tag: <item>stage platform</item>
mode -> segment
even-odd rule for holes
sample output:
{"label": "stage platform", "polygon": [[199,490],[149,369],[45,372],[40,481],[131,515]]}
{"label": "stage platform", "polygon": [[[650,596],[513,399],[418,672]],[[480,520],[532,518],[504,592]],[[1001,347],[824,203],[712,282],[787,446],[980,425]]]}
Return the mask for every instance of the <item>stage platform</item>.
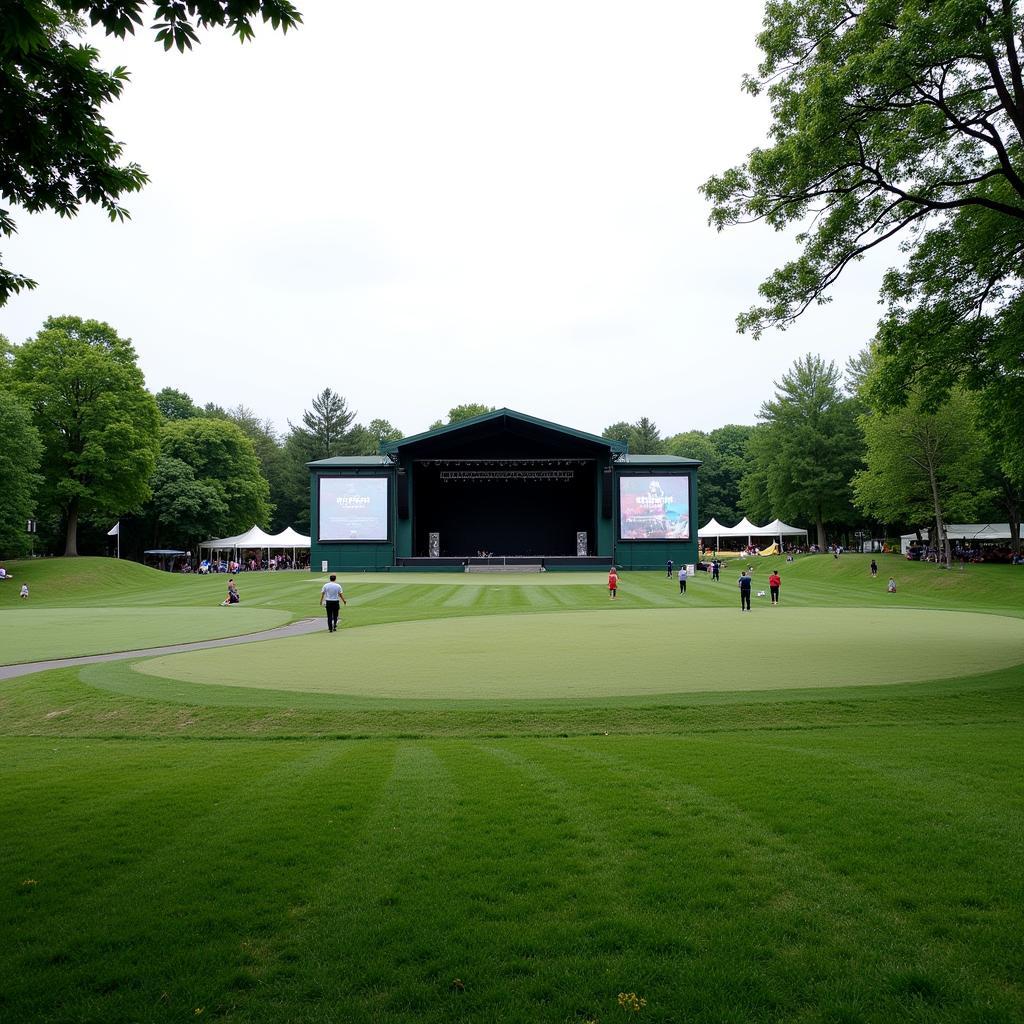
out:
{"label": "stage platform", "polygon": [[396,559],[395,571],[409,570],[416,571],[480,571],[489,568],[496,570],[516,571],[517,567],[524,572],[531,572],[540,569],[547,571],[595,571],[608,569],[611,564],[610,558],[603,556],[493,556],[489,558],[473,557],[400,557]]}

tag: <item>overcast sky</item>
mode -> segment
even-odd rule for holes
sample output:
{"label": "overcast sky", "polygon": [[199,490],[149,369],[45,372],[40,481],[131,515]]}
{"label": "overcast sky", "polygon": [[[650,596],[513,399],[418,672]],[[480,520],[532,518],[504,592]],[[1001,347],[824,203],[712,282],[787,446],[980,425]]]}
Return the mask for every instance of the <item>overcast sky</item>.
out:
{"label": "overcast sky", "polygon": [[754,340],[735,331],[735,315],[754,302],[759,281],[793,251],[793,240],[756,225],[715,234],[697,186],[765,140],[767,105],[740,92],[741,75],[755,68],[762,3],[748,0],[722,5],[580,0],[520,0],[516,3],[299,0],[305,25],[284,37],[265,28],[245,47],[223,34],[207,34],[192,54],[163,53],[146,31],[125,43],[101,41],[106,63],[128,65],[133,79],[107,117],[115,135],[153,178],[142,194],[128,198],[132,221],[114,225],[94,209],[69,222],[15,211],[21,233],[3,244],[6,265],[41,282],[0,310],[0,332],[20,343],[54,313],[103,319],[134,341],[149,387],[185,389],[198,403],[245,404],[283,430],[325,385],[346,396],[362,422],[384,417],[410,435],[464,401],[507,407],[597,433],[613,421],[652,417],[665,434],[753,421],[774,380],[802,353],[813,350],[841,364],[869,340],[879,313],[875,295],[884,262],[860,265],[829,306],[814,310],[795,328]]}

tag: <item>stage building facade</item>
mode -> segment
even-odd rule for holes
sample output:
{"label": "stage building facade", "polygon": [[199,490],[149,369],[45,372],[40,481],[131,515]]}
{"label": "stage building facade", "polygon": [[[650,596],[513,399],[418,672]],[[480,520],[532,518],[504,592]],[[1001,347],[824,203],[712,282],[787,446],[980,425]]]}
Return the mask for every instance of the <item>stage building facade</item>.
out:
{"label": "stage building facade", "polygon": [[618,566],[625,569],[662,568],[669,557],[677,564],[697,561],[697,461],[680,457],[631,455],[626,445],[503,408],[472,419],[382,445],[380,455],[330,458],[309,463],[311,494],[311,568],[315,571],[461,570],[489,562],[563,570]]}

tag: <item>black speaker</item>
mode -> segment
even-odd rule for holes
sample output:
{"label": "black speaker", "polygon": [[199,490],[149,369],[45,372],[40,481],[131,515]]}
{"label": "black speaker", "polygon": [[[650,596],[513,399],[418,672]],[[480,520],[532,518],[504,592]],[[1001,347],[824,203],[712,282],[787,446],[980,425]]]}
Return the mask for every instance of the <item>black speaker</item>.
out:
{"label": "black speaker", "polygon": [[612,506],[613,492],[612,471],[610,467],[603,470],[602,516],[606,519],[612,518]]}
{"label": "black speaker", "polygon": [[397,503],[398,517],[403,520],[409,519],[409,498],[407,474],[405,470],[400,468],[397,473],[397,480],[396,484],[397,492]]}

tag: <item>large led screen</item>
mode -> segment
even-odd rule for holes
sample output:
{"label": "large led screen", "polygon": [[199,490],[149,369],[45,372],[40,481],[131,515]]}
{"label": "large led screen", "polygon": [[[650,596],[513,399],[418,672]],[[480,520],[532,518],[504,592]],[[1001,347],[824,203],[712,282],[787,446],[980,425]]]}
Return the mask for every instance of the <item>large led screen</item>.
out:
{"label": "large led screen", "polygon": [[619,481],[620,540],[690,540],[689,478],[685,476],[656,476],[652,477],[622,476]]}
{"label": "large led screen", "polygon": [[319,541],[388,541],[388,479],[383,477],[336,478],[321,476],[319,496]]}

